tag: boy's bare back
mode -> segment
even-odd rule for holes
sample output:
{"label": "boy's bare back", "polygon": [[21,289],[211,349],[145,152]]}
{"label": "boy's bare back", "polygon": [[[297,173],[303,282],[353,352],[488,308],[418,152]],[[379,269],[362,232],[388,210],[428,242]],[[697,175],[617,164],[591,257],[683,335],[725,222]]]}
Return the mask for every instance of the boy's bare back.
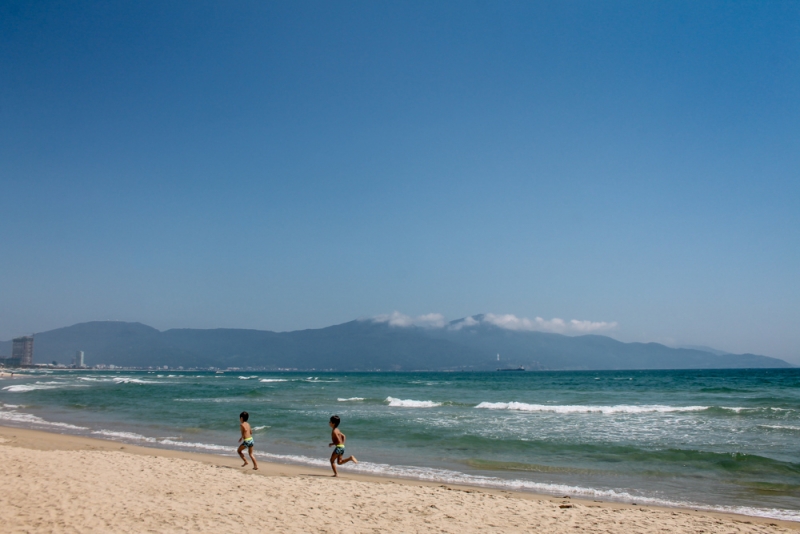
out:
{"label": "boy's bare back", "polygon": [[336,445],[340,444],[343,445],[345,444],[346,437],[338,428],[334,428],[332,432],[331,439],[333,444]]}
{"label": "boy's bare back", "polygon": [[248,422],[241,422],[240,424],[240,428],[243,440],[252,437],[252,433],[250,425]]}

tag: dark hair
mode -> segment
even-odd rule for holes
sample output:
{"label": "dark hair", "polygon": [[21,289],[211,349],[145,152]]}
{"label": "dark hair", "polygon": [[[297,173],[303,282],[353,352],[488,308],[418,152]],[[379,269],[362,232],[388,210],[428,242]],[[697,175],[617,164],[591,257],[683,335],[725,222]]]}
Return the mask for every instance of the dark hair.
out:
{"label": "dark hair", "polygon": [[334,424],[334,428],[336,428],[339,426],[340,422],[340,417],[336,415],[335,415],[330,418],[330,422]]}
{"label": "dark hair", "polygon": [[249,417],[249,416],[248,412],[244,411],[240,414],[240,420],[241,418],[244,422],[248,421]]}

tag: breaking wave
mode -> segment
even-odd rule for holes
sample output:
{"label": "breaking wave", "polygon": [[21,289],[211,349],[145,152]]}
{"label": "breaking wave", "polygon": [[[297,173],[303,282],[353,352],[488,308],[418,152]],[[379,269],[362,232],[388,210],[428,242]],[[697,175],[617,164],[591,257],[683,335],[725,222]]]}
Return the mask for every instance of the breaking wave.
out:
{"label": "breaking wave", "polygon": [[111,380],[115,383],[120,384],[165,384],[169,382],[138,379],[134,378],[120,377],[116,377]]}
{"label": "breaking wave", "polygon": [[436,407],[443,405],[440,402],[411,400],[410,399],[404,400],[391,397],[387,397],[385,401],[391,407],[427,408]]}
{"label": "breaking wave", "polygon": [[547,412],[567,414],[580,413],[593,413],[610,414],[627,413],[632,414],[643,413],[693,412],[707,410],[708,406],[685,406],[681,407],[661,405],[619,405],[609,406],[587,405],[553,405],[531,404],[516,402],[482,402],[474,408],[498,410],[508,410],[528,412]]}
{"label": "breaking wave", "polygon": [[64,382],[37,382],[33,384],[19,384],[3,387],[2,389],[9,392],[14,392],[18,393],[39,390],[47,390],[68,387],[87,387],[79,384],[71,384]]}
{"label": "breaking wave", "polygon": [[89,428],[70,424],[58,422],[50,422],[32,414],[25,413],[14,411],[10,411],[0,410],[0,421],[15,423],[26,425],[42,426],[72,430],[89,430]]}
{"label": "breaking wave", "polygon": [[100,429],[102,430],[92,431],[92,434],[99,435],[113,439],[120,439],[142,441],[152,443],[157,442],[156,438],[148,437],[133,432],[115,431]]}

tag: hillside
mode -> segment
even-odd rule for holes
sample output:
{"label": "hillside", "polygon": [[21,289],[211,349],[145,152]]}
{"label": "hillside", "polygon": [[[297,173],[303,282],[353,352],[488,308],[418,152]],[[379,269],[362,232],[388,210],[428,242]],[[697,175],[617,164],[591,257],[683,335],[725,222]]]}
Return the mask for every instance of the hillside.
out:
{"label": "hillside", "polygon": [[[140,323],[110,322],[90,322],[35,334],[35,363],[59,362],[69,364],[76,350],[84,350],[87,365],[112,364],[119,366],[220,367],[238,367],[354,370],[492,370],[498,367],[523,366],[530,370],[585,369],[682,369],[792,367],[784,360],[751,354],[727,354],[716,351],[668,347],[655,343],[624,343],[601,335],[567,336],[550,333],[508,330],[480,321],[480,315],[467,326],[461,319],[442,328],[400,327],[370,320],[360,320],[323,328],[280,333],[245,329],[175,329],[162,332]],[[0,343],[0,354],[11,354],[11,341]]]}

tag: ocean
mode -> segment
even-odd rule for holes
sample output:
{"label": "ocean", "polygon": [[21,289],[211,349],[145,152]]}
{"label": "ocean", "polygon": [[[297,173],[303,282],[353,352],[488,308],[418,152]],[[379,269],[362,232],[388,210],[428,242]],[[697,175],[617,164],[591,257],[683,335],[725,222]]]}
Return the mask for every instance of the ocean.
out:
{"label": "ocean", "polygon": [[609,501],[686,507],[800,521],[800,369],[771,370],[425,373],[301,373],[130,371],[31,371],[26,378],[0,381],[0,424],[84,435],[144,445],[234,455],[238,437],[238,413],[250,412],[258,459],[328,467],[331,414],[340,415],[348,453],[358,457],[359,465],[348,464],[340,470]]}

